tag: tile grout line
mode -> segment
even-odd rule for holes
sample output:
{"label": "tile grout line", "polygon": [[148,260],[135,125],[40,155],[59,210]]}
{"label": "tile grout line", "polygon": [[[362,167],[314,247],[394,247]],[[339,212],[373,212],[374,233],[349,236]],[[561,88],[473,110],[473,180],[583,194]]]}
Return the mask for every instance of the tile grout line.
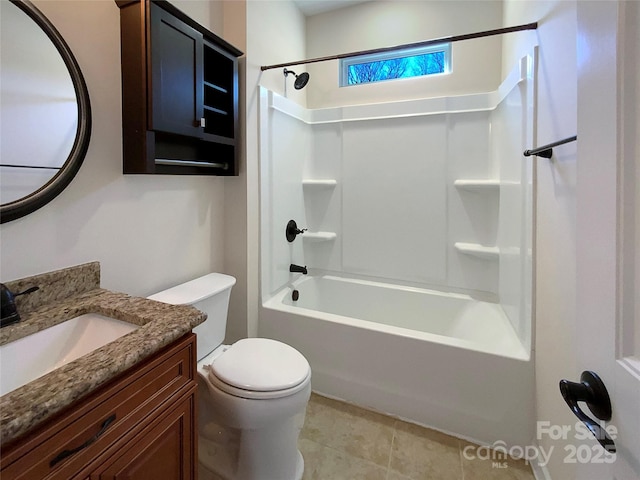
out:
{"label": "tile grout line", "polygon": [[389,455],[386,474],[384,479],[388,480],[389,478],[392,458],[393,452],[393,448],[396,436],[396,430],[397,420],[394,420],[393,427],[393,431],[392,438]]}
{"label": "tile grout line", "polygon": [[460,463],[461,471],[461,480],[465,480],[465,470],[464,466],[462,448],[461,442],[458,438],[458,450]]}

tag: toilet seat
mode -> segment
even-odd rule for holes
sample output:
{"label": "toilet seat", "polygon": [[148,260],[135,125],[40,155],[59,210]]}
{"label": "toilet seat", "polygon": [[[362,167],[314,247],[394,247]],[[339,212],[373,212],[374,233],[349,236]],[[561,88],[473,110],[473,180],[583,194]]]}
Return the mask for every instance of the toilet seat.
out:
{"label": "toilet seat", "polygon": [[271,399],[284,397],[292,395],[305,388],[310,378],[310,367],[303,355],[292,347],[276,340],[260,338],[241,339],[211,361],[203,366],[207,379],[212,385],[225,392],[236,397],[252,399]]}

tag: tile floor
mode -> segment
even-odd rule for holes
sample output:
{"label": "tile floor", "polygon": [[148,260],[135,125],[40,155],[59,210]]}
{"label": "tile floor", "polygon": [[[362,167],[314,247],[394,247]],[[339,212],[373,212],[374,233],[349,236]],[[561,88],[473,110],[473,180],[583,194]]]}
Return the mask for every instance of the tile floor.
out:
{"label": "tile floor", "polygon": [[467,460],[463,454],[463,449],[471,443],[438,432],[318,395],[313,393],[307,409],[305,424],[299,439],[299,447],[305,459],[305,469],[303,480],[501,480],[534,480],[531,468],[521,460],[500,459],[502,468],[494,468],[491,460]]}

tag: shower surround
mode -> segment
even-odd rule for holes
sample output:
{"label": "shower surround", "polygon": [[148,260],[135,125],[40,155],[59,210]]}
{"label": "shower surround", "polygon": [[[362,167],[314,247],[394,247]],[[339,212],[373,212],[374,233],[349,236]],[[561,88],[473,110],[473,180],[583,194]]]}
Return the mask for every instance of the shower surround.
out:
{"label": "shower surround", "polygon": [[[533,142],[535,52],[519,61],[497,91],[470,95],[310,110],[262,88],[260,94],[261,228],[261,284],[260,335],[280,339],[299,349],[312,363],[314,390],[477,441],[526,445],[533,437],[533,368],[531,359],[532,231],[533,171],[531,161],[521,155]],[[290,243],[285,239],[285,227],[291,218],[308,230]],[[307,265],[309,277],[289,273],[289,264]],[[371,319],[371,305],[381,301],[375,311],[385,313]],[[292,301],[292,290],[299,291],[299,301]]]}

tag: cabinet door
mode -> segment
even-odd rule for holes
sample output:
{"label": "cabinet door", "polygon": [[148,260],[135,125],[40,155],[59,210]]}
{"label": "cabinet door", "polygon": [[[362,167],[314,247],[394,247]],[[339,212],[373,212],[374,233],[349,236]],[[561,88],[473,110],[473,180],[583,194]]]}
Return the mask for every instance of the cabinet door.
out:
{"label": "cabinet door", "polygon": [[148,87],[150,112],[148,116],[151,130],[196,137],[202,137],[201,120],[203,116],[203,35],[163,9],[151,2],[151,83]]}
{"label": "cabinet door", "polygon": [[193,394],[180,403],[166,415],[163,416],[121,448],[122,454],[105,468],[91,476],[91,480],[189,480],[197,478],[196,473],[196,462],[192,453],[195,448],[195,423],[194,419],[195,405],[195,396]]}

